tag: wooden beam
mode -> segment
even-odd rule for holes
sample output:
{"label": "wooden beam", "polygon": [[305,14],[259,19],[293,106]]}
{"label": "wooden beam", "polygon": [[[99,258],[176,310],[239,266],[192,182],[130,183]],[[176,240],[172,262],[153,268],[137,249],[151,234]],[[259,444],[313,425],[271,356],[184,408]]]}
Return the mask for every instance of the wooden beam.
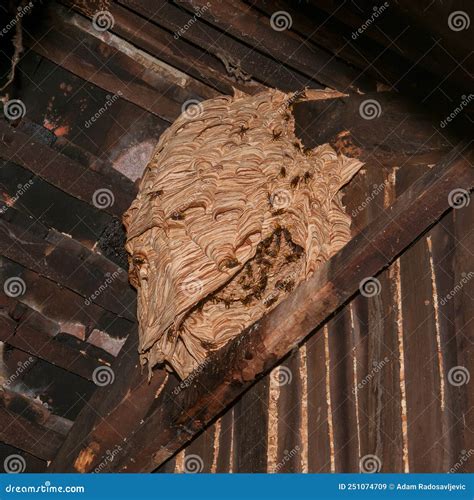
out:
{"label": "wooden beam", "polygon": [[[165,62],[173,66],[225,94],[233,94],[233,87],[250,94],[265,90],[265,86],[253,80],[245,81],[237,81],[222,71],[222,62],[200,48],[189,43],[180,37],[176,38],[170,33],[130,10],[112,2],[107,8],[114,21],[110,31]],[[68,5],[76,11],[92,19],[94,13],[98,10],[97,3],[93,0],[84,0],[79,3],[75,0],[60,0],[63,4]]]}
{"label": "wooden beam", "polygon": [[218,92],[207,85],[172,67],[134,46],[110,32],[98,31],[90,21],[82,16],[68,11],[64,6],[54,3],[47,10],[47,18],[28,31],[29,35],[25,38],[25,42],[31,49],[82,78],[135,104],[169,122],[173,122],[181,112],[182,103],[191,98],[206,99],[217,96]]}
{"label": "wooden beam", "polygon": [[43,276],[60,284],[84,297],[84,306],[94,303],[119,316],[135,322],[136,294],[129,284],[127,272],[103,256],[88,249],[72,239],[52,229],[48,231],[44,238],[40,238],[29,232],[27,228],[22,227],[0,220],[0,254]]}
{"label": "wooden beam", "polygon": [[56,454],[71,426],[72,422],[64,418],[53,415],[45,406],[25,396],[2,387],[0,391],[0,440],[8,444],[31,454],[40,459],[51,460]]}
{"label": "wooden beam", "polygon": [[86,167],[35,139],[35,137],[15,129],[4,121],[0,119],[0,158],[14,162],[29,170],[51,184],[65,192],[99,209],[99,207],[108,213],[120,218],[125,211],[129,207],[135,196],[134,191],[124,191],[121,185],[122,181],[115,183],[113,176],[105,176]]}
{"label": "wooden beam", "polygon": [[[290,30],[292,21],[288,13],[280,14],[280,21],[273,21],[274,28],[269,19],[261,15],[249,5],[240,0],[222,0],[209,8],[207,0],[174,0],[174,2],[187,9],[191,15],[197,11],[201,12],[202,17],[213,25],[258,50],[272,57],[276,60],[305,75],[310,79],[343,92],[354,91],[358,89],[368,90],[371,88],[362,72],[353,68],[327,51],[309,43]],[[287,25],[288,29],[279,29]]]}
{"label": "wooden beam", "polygon": [[[171,380],[161,392],[143,422],[127,440],[121,442],[121,452],[115,461],[107,466],[107,471],[149,472],[155,469],[191,439],[235,400],[245,390],[278,363],[290,351],[295,348],[319,325],[358,291],[361,281],[376,274],[386,267],[449,208],[449,193],[455,188],[472,189],[474,185],[473,152],[456,148],[428,173],[419,179],[371,224],[364,229],[336,255],[326,263],[307,281],[303,283],[272,311],[211,357],[203,368],[190,376],[182,389]],[[97,420],[91,414],[81,419],[89,430],[83,431],[79,439],[65,444],[71,451],[74,442],[78,447],[66,461],[62,449],[52,470],[59,472],[78,470],[75,464],[82,455],[92,456],[90,450],[94,450],[92,458],[81,471],[93,470],[96,457],[101,456],[105,450],[88,437]],[[138,363],[135,352],[131,359]]]}
{"label": "wooden beam", "polygon": [[318,81],[282,65],[280,61],[270,57],[214,27],[207,23],[202,22],[197,16],[195,22],[193,15],[164,0],[119,0],[119,4],[136,12],[150,21],[208,52],[221,61],[221,69],[238,80],[244,80],[251,78],[267,85],[287,91],[294,91],[308,86],[320,89],[321,85]]}

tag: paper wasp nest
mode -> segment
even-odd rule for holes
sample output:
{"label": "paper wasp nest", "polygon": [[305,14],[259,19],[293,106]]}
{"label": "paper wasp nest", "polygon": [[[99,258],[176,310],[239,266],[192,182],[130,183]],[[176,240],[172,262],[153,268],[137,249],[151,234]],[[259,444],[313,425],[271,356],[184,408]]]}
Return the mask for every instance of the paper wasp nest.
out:
{"label": "paper wasp nest", "polygon": [[126,248],[130,255],[130,281],[138,289],[139,349],[142,363],[148,363],[149,369],[162,362],[184,378],[203,362],[210,352],[218,349],[282,301],[287,294],[344,245],[350,237],[350,217],[344,213],[339,190],[362,167],[359,161],[338,155],[328,144],[305,152],[294,132],[294,120],[290,109],[293,96],[273,90],[252,96],[239,93],[206,101],[183,113],[161,137],[155,153],[142,178],[138,195],[123,219],[128,233]]}

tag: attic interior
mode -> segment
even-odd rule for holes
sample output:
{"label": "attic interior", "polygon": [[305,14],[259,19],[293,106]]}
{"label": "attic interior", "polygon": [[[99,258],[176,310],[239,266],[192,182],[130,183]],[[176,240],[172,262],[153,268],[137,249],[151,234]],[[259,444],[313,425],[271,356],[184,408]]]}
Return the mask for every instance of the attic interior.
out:
{"label": "attic interior", "polygon": [[[0,382],[0,466],[4,472],[446,472],[474,472],[474,414],[474,307],[474,205],[470,198],[474,186],[472,132],[472,4],[466,0],[438,2],[384,2],[316,0],[78,0],[44,1],[10,0],[2,6],[0,158]],[[271,89],[313,97],[290,103],[296,134],[306,150],[328,144],[340,155],[363,162],[363,166],[342,189],[342,202],[351,220],[351,240],[278,304],[183,378],[159,366],[150,373],[140,365],[136,291],[129,283],[123,216],[139,193],[139,182],[163,133],[181,116],[208,100],[240,93],[253,97]]]}

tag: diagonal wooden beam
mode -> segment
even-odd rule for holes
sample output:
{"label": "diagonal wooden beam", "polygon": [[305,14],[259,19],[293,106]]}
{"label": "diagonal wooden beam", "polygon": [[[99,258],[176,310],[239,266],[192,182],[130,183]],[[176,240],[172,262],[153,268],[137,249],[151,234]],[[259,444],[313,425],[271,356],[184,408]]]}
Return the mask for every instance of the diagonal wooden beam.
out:
{"label": "diagonal wooden beam", "polygon": [[[451,192],[455,189],[471,190],[474,186],[473,151],[465,148],[455,149],[425,175],[419,179],[373,222],[352,239],[341,251],[326,263],[307,281],[303,283],[272,311],[211,357],[202,369],[191,375],[181,390],[171,379],[155,399],[144,420],[137,423],[134,434],[120,442],[121,451],[112,464],[108,464],[107,471],[136,472],[152,471],[164,462],[231,404],[240,394],[282,360],[285,355],[300,344],[316,328],[358,291],[362,280],[375,275],[387,266],[450,208]],[[86,414],[76,425],[89,426],[89,430],[81,432],[79,441],[74,441],[79,435],[72,433],[65,444],[68,454],[61,451],[55,461],[53,470],[59,472],[78,470],[77,463],[81,456],[87,455],[90,459],[85,466],[81,461],[83,472],[92,470],[105,449],[91,439],[97,420]],[[133,354],[134,363],[138,363],[137,355]],[[109,440],[105,446],[112,446]]]}
{"label": "diagonal wooden beam", "polygon": [[130,205],[136,195],[132,183],[130,183],[130,190],[124,190],[122,176],[117,173],[117,183],[112,175],[103,175],[88,168],[42,143],[33,136],[11,126],[5,120],[0,120],[0,158],[16,163],[27,169],[61,190],[99,209],[99,207],[109,214],[120,217]]}

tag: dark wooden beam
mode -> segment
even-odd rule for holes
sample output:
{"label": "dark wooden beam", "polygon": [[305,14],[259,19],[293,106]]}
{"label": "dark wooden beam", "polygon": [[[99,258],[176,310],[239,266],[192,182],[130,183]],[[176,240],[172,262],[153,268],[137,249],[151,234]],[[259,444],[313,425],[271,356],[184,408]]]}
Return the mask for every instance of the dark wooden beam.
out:
{"label": "dark wooden beam", "polygon": [[129,284],[127,272],[101,255],[90,250],[74,240],[54,230],[50,229],[42,239],[28,231],[28,228],[22,227],[0,220],[0,254],[43,276],[60,284],[84,297],[84,306],[94,303],[119,316],[135,322],[136,294]]}
{"label": "dark wooden beam", "polygon": [[190,23],[193,15],[164,0],[119,0],[119,4],[136,12],[145,18],[187,41],[199,47],[216,57],[221,63],[221,69],[238,80],[244,80],[251,78],[270,86],[288,91],[293,91],[309,86],[320,88],[320,83],[315,79],[284,66],[281,62],[226,34],[207,23],[202,22],[198,17]]}
{"label": "dark wooden beam", "polygon": [[55,456],[65,437],[72,425],[71,421],[54,415],[43,405],[23,395],[0,387],[0,440],[43,460],[50,460]]}
{"label": "dark wooden beam", "polygon": [[342,61],[325,49],[320,48],[306,41],[290,29],[292,21],[286,14],[280,14],[280,19],[273,21],[273,27],[269,19],[261,15],[251,7],[240,0],[222,0],[209,8],[207,0],[174,0],[174,3],[186,8],[191,16],[197,11],[201,12],[202,17],[216,27],[253,47],[254,49],[262,52],[293,69],[302,73],[312,80],[343,92],[355,91],[358,89],[369,90],[371,87],[363,73]]}
{"label": "dark wooden beam", "polygon": [[[245,81],[237,81],[222,71],[222,62],[200,48],[188,42],[181,37],[176,38],[169,32],[137,14],[134,11],[113,3],[107,7],[114,21],[110,31],[165,62],[173,66],[225,94],[233,94],[233,87],[250,94],[265,90],[264,86],[253,80]],[[97,9],[97,3],[92,0],[84,0],[79,3],[75,0],[61,0],[61,2],[91,19]]]}
{"label": "dark wooden beam", "polygon": [[[145,472],[154,470],[191,439],[224,410],[245,390],[278,363],[290,351],[298,346],[320,324],[357,292],[363,279],[374,276],[386,267],[449,208],[449,194],[455,188],[472,189],[474,185],[473,151],[459,148],[453,151],[409,188],[371,224],[364,229],[335,256],[326,263],[307,281],[303,283],[272,311],[211,357],[202,371],[190,376],[185,387],[176,389],[176,383],[170,382],[161,391],[143,422],[127,440],[121,442],[121,452],[115,461],[107,466],[107,471]],[[89,414],[89,422],[85,416],[83,425],[89,430],[81,432],[81,439],[66,442],[70,455],[65,455],[62,449],[52,469],[58,472],[78,470],[77,462],[81,456],[92,456],[85,466],[81,461],[81,471],[92,471],[97,457],[103,456],[104,448],[97,447],[89,437],[98,420]],[[137,355],[133,354],[131,359],[137,364]]]}
{"label": "dark wooden beam", "polygon": [[111,33],[96,30],[90,20],[69,11],[61,5],[54,3],[46,10],[47,17],[36,23],[29,29],[25,42],[31,49],[82,78],[133,103],[171,123],[181,112],[182,103],[191,98],[206,99],[216,96],[218,92],[207,85],[168,65]]}
{"label": "dark wooden beam", "polygon": [[103,350],[99,355],[99,350],[88,344],[72,337],[61,335],[61,329],[58,324],[14,299],[2,294],[0,298],[0,341],[5,343],[93,382],[94,380],[94,371],[111,364],[113,356]]}
{"label": "dark wooden beam", "polygon": [[7,124],[4,120],[0,120],[0,158],[16,163],[27,169],[61,190],[99,209],[99,205],[106,212],[120,218],[133,200],[136,194],[133,190],[125,191],[122,186],[122,180],[116,183],[111,175],[105,176],[86,167],[35,139],[34,135],[27,134]]}

